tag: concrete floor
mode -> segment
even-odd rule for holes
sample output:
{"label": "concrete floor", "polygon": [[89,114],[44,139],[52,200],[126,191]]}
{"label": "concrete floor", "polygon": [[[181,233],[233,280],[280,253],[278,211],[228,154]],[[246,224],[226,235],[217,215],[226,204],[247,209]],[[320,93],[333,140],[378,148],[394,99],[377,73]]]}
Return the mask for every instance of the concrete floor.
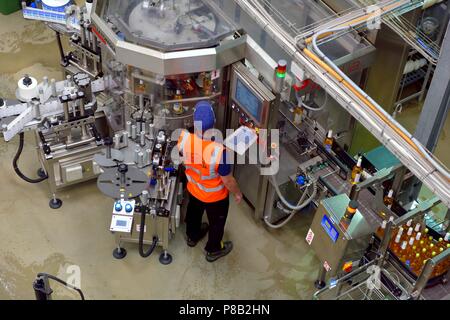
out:
{"label": "concrete floor", "polygon": [[[161,266],[156,255],[144,260],[139,256],[136,245],[126,245],[129,254],[123,261],[113,260],[114,237],[109,231],[112,201],[100,194],[94,181],[71,188],[58,195],[65,202],[61,209],[53,210],[48,207],[48,188],[46,183],[33,185],[20,180],[13,171],[11,163],[19,142],[17,138],[7,144],[0,138],[0,202],[3,206],[0,210],[0,237],[2,244],[0,251],[0,299],[34,299],[32,283],[38,271],[57,275],[64,279],[68,278],[67,268],[72,264],[81,268],[81,287],[88,299],[310,299],[314,291],[312,284],[316,277],[319,263],[304,240],[312,216],[295,217],[291,223],[280,231],[266,230],[262,224],[254,220],[250,208],[245,204],[231,206],[225,237],[234,241],[234,250],[230,255],[212,264],[205,261],[202,250],[204,241],[195,248],[188,248],[184,241],[184,225],[177,233],[170,247],[175,261],[169,266]],[[58,64],[59,58],[53,34],[42,23],[26,21],[18,13],[8,16],[0,16],[0,96],[14,98],[15,83],[26,73],[40,79],[45,75],[58,79],[62,77]],[[36,160],[32,135],[27,133],[25,149],[20,160],[20,167],[27,175],[35,177],[35,172],[39,165]],[[55,299],[71,299],[77,296],[55,284]]]}
{"label": "concrete floor", "polygon": [[[38,272],[46,272],[68,279],[67,268],[72,264],[81,268],[81,287],[88,299],[310,299],[315,290],[312,285],[317,273],[319,262],[304,240],[312,216],[296,216],[282,231],[267,230],[261,223],[254,220],[250,209],[245,203],[238,206],[232,203],[225,237],[234,241],[235,248],[229,256],[212,264],[205,262],[202,251],[203,242],[196,248],[188,248],[184,242],[184,226],[179,230],[170,248],[175,260],[168,266],[160,265],[156,255],[146,259],[140,258],[135,245],[126,245],[128,256],[122,261],[114,260],[111,254],[115,241],[109,230],[112,201],[99,193],[94,181],[68,189],[58,195],[65,203],[59,211],[48,208],[48,188],[46,183],[31,185],[19,179],[13,171],[11,163],[18,144],[18,138],[7,144],[0,138],[0,200],[2,204],[0,230],[0,299],[35,299],[31,285]],[[14,98],[15,83],[27,72],[40,80],[44,75],[58,79],[62,77],[58,64],[59,58],[54,35],[42,23],[26,21],[18,13],[8,16],[0,16],[0,96]],[[39,165],[36,160],[31,134],[26,134],[26,146],[19,165],[27,175],[34,176]],[[420,107],[407,109],[401,116],[411,127],[415,123]],[[72,299],[78,297],[54,284],[56,299]],[[439,154],[448,157],[444,147],[448,145],[447,134],[450,124],[448,120],[438,150]]]}

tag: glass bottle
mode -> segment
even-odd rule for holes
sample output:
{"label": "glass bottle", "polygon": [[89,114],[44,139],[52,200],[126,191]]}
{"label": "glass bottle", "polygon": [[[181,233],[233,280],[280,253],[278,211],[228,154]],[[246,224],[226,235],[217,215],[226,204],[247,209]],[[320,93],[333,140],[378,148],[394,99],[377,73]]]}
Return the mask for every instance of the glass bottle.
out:
{"label": "glass bottle", "polygon": [[401,235],[397,234],[394,241],[391,245],[390,247],[392,252],[397,256],[400,249],[401,245]]}
{"label": "glass bottle", "polygon": [[175,114],[182,114],[184,110],[183,107],[181,100],[183,99],[182,95],[180,90],[176,90],[176,93],[174,97],[174,100],[178,100],[173,104],[173,110]]}
{"label": "glass bottle", "polygon": [[353,167],[351,175],[351,182],[354,183],[356,176],[361,174],[363,170],[362,165],[362,157],[359,157],[356,165]]}
{"label": "glass bottle", "polygon": [[349,226],[354,215],[356,214],[358,206],[358,202],[357,201],[351,200],[347,208],[345,213],[341,219],[340,222],[340,226],[345,230],[347,230]]}
{"label": "glass bottle", "polygon": [[206,96],[211,95],[212,91],[212,86],[211,73],[209,72],[205,72],[203,76],[203,85],[204,95]]}
{"label": "glass bottle", "polygon": [[329,130],[326,138],[324,142],[324,146],[327,152],[331,152],[334,141],[333,136],[333,131],[331,130]]}
{"label": "glass bottle", "polygon": [[407,241],[403,241],[403,242],[400,248],[399,253],[397,256],[404,264],[406,261],[408,256],[407,253]]}
{"label": "glass bottle", "polygon": [[385,205],[386,205],[390,210],[394,202],[393,193],[395,192],[391,189],[392,190],[389,190],[388,194],[385,196],[383,200]]}
{"label": "glass bottle", "polygon": [[300,106],[296,106],[294,109],[294,124],[298,124],[297,125],[301,124],[303,117],[304,112],[304,108]]}

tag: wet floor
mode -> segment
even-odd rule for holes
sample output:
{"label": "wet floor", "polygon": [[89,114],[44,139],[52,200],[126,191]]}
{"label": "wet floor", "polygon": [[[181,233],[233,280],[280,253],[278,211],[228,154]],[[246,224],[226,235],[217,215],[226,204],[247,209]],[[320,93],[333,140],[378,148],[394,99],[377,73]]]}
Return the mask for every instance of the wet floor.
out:
{"label": "wet floor", "polygon": [[[188,248],[184,241],[184,226],[180,229],[170,247],[174,260],[170,266],[161,266],[157,255],[144,259],[139,256],[136,245],[124,245],[129,254],[123,261],[113,259],[114,237],[109,231],[112,201],[100,194],[94,181],[71,188],[58,195],[65,202],[61,209],[53,210],[48,207],[48,188],[46,182],[34,185],[22,181],[15,175],[11,164],[18,142],[17,138],[7,144],[0,138],[0,202],[3,206],[0,210],[0,238],[2,245],[0,249],[0,299],[35,299],[31,284],[39,271],[56,275],[63,279],[70,280],[81,270],[81,288],[88,299],[310,299],[314,291],[313,282],[317,274],[318,261],[303,239],[312,217],[297,217],[284,230],[274,232],[265,229],[261,223],[254,220],[250,208],[245,205],[231,206],[225,237],[234,241],[234,250],[229,256],[212,264],[205,261],[202,250],[203,242],[195,248]],[[26,73],[40,79],[44,76],[61,80],[62,74],[58,65],[59,57],[54,34],[41,23],[26,21],[18,13],[8,16],[0,16],[0,96],[14,98],[17,81]],[[26,175],[34,176],[38,165],[33,148],[31,134],[27,132],[25,148],[19,165]],[[76,294],[53,283],[54,299],[76,299]]]}
{"label": "wet floor", "polygon": [[[170,266],[161,266],[157,255],[144,259],[139,256],[136,245],[127,244],[128,256],[123,260],[113,260],[114,237],[109,231],[112,201],[98,192],[95,182],[90,182],[70,188],[58,195],[65,202],[61,209],[53,210],[48,207],[48,187],[46,183],[34,185],[22,181],[15,175],[11,164],[18,142],[17,138],[7,144],[0,138],[0,242],[0,299],[34,299],[32,284],[38,272],[46,272],[67,280],[71,279],[80,272],[81,287],[87,299],[310,299],[314,293],[313,282],[316,278],[319,262],[304,240],[313,216],[296,216],[284,229],[275,231],[266,229],[260,221],[255,221],[249,207],[244,204],[231,206],[225,237],[234,241],[234,250],[230,255],[212,264],[205,261],[202,250],[203,242],[195,248],[188,248],[184,241],[184,226],[179,230],[170,246],[174,261]],[[26,21],[18,13],[8,16],[0,16],[0,97],[14,98],[17,81],[26,73],[40,79],[44,76],[61,80],[62,74],[58,65],[59,57],[53,32],[44,27],[43,23]],[[27,176],[34,176],[39,166],[36,159],[31,134],[27,132],[25,149],[19,165]],[[53,283],[54,299],[76,299],[77,295]]]}

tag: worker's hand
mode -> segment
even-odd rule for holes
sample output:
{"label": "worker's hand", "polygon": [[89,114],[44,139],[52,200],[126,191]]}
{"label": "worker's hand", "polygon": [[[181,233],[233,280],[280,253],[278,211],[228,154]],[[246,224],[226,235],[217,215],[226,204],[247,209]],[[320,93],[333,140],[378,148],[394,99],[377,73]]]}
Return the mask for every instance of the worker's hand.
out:
{"label": "worker's hand", "polygon": [[235,194],[234,193],[235,201],[238,205],[239,204],[241,203],[243,196],[244,195],[240,192]]}

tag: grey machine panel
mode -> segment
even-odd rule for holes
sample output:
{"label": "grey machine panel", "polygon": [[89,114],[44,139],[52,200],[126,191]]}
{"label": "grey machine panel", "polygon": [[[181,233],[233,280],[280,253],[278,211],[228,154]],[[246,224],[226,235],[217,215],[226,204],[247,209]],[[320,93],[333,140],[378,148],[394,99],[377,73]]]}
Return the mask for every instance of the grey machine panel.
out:
{"label": "grey machine panel", "polygon": [[334,276],[342,267],[344,263],[356,259],[360,259],[368,245],[373,231],[365,218],[358,210],[352,220],[348,230],[343,230],[338,223],[343,216],[350,201],[347,195],[342,194],[337,196],[322,200],[315,214],[310,230],[313,235],[311,246],[320,260],[331,268],[327,274]]}

